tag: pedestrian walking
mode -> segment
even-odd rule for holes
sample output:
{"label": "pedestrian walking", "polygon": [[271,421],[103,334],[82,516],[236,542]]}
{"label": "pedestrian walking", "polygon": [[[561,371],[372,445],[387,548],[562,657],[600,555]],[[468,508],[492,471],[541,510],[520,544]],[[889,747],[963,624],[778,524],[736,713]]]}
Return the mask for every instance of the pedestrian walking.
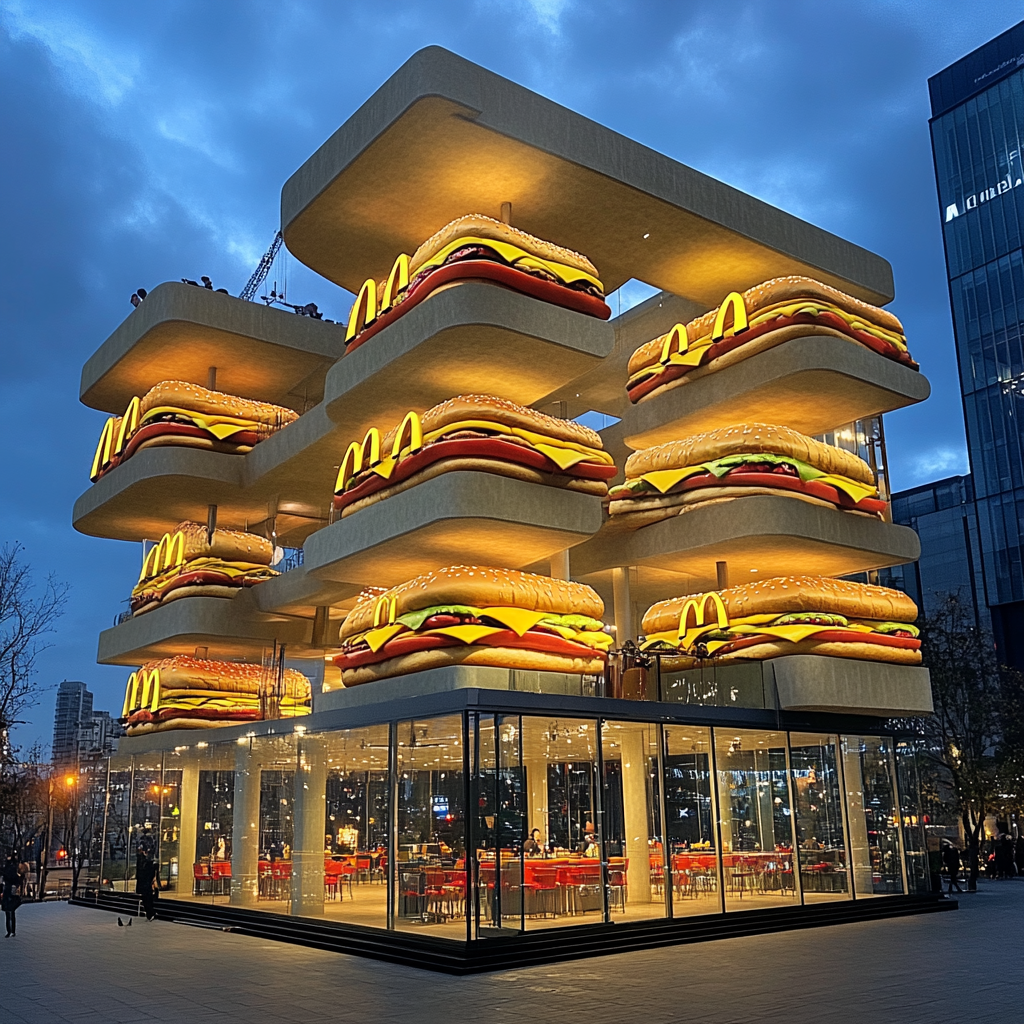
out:
{"label": "pedestrian walking", "polygon": [[147,920],[153,920],[155,916],[155,908],[154,904],[158,887],[157,866],[147,852],[140,851],[137,857],[136,882],[136,893],[140,896],[142,907],[145,912]]}
{"label": "pedestrian walking", "polygon": [[16,933],[16,912],[22,901],[24,882],[19,855],[12,851],[4,864],[0,881],[1,888],[0,893],[0,907],[5,912],[6,937],[14,937]]}
{"label": "pedestrian walking", "polygon": [[963,892],[959,884],[959,872],[961,868],[961,858],[959,850],[948,839],[942,841],[942,848],[941,852],[943,867],[947,875],[947,893],[951,894],[955,886],[957,893]]}

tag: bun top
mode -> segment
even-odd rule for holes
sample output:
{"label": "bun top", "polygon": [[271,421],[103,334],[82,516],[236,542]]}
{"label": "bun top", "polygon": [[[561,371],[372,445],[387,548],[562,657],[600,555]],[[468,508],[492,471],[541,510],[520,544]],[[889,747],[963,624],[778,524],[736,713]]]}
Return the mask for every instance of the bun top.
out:
{"label": "bun top", "polygon": [[469,214],[452,221],[421,244],[410,260],[409,273],[412,278],[424,263],[448,244],[462,237],[469,236],[512,244],[531,254],[569,266],[598,278],[598,270],[584,255],[540,239],[524,231],[482,214]]}
{"label": "bun top", "polygon": [[[486,395],[465,395],[452,398],[428,410],[420,416],[424,434],[461,421],[470,420],[488,420],[538,433],[554,439],[572,442],[596,449],[603,449],[602,440],[597,432],[573,421],[560,419],[494,396]],[[399,429],[396,425],[382,440],[382,449],[390,452]]]}
{"label": "bun top", "polygon": [[151,410],[166,406],[175,407],[201,414],[230,416],[255,422],[274,427],[281,427],[298,419],[298,413],[284,407],[226,394],[183,381],[171,380],[158,383],[140,399],[140,419]]}
{"label": "bun top", "polygon": [[179,524],[174,532],[183,533],[185,562],[200,557],[218,558],[227,561],[242,561],[260,565],[270,565],[273,558],[273,546],[269,540],[258,535],[241,531],[214,529],[212,543],[208,543],[206,526],[192,521],[186,521]]}
{"label": "bun top", "polygon": [[[742,295],[748,316],[752,316],[760,310],[779,303],[797,300],[815,300],[828,303],[863,318],[872,324],[900,335],[904,333],[902,324],[891,312],[862,301],[833,287],[804,276],[788,276],[768,280],[745,291]],[[659,360],[667,333],[644,344],[633,353],[628,364],[628,372],[630,376]],[[693,342],[711,335],[719,306],[686,324],[687,339]]]}
{"label": "bun top", "polygon": [[[821,576],[796,575],[772,578],[725,589],[719,592],[730,620],[757,614],[783,614],[799,612],[817,612],[839,614],[849,618],[910,623],[917,619],[918,609],[913,600],[898,590]],[[642,630],[646,635],[676,629],[683,608],[689,599],[703,595],[687,595],[659,602],[650,607],[643,617]]]}
{"label": "bun top", "polygon": [[684,469],[730,455],[759,453],[785,455],[798,459],[825,473],[841,475],[873,487],[875,478],[870,466],[856,455],[843,449],[820,442],[789,427],[758,423],[746,423],[720,428],[635,452],[626,459],[625,474],[627,481],[656,470]]}
{"label": "bun top", "polygon": [[[583,584],[510,569],[473,566],[452,566],[423,574],[384,593],[386,599],[395,599],[397,615],[438,605],[460,604],[475,607],[510,607],[561,614],[577,613],[600,619],[604,611],[603,602],[593,589]],[[341,627],[341,640],[374,627],[374,609],[381,594],[361,596]]]}
{"label": "bun top", "polygon": [[[236,692],[249,694],[258,693],[264,677],[264,671],[261,665],[197,658],[185,654],[142,665],[144,671],[159,670],[161,692],[186,689],[209,690],[224,693]],[[311,684],[306,676],[294,669],[286,668],[284,672],[285,696],[301,700],[310,698]]]}

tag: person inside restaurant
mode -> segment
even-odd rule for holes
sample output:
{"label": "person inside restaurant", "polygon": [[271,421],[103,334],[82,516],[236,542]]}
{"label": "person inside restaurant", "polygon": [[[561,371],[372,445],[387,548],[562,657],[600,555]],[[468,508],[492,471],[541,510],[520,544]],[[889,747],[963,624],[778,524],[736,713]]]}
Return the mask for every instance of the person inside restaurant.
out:
{"label": "person inside restaurant", "polygon": [[533,828],[523,846],[523,851],[527,857],[540,857],[544,855],[544,849],[541,836],[541,832],[539,828]]}

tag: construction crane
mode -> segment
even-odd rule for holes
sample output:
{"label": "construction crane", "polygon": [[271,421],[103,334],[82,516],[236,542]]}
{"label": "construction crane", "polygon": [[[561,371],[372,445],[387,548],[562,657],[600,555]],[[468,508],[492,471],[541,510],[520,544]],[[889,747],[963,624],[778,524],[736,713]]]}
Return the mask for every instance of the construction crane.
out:
{"label": "construction crane", "polygon": [[262,257],[257,267],[243,289],[239,296],[242,300],[253,301],[260,287],[267,277],[274,261],[282,245],[282,234],[278,230],[271,245]]}

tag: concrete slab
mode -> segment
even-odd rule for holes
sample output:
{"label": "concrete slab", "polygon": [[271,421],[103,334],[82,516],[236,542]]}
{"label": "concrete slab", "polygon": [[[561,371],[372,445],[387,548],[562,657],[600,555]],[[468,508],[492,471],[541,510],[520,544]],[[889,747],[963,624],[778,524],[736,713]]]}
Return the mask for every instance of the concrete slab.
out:
{"label": "concrete slab", "polygon": [[140,396],[161,380],[180,379],[206,387],[209,367],[217,367],[217,390],[304,411],[321,400],[325,372],[343,352],[344,327],[181,283],[169,282],[156,286],[88,360],[82,371],[80,397],[86,405],[120,416],[133,396]]}
{"label": "concrete slab", "polygon": [[636,405],[627,404],[622,413],[622,428],[626,442],[635,449],[659,445],[691,434],[743,422],[761,422],[784,425],[813,436],[857,420],[922,402],[930,395],[930,384],[923,374],[877,354],[858,343],[831,336],[812,336],[794,339],[718,371],[702,374]]}
{"label": "concrete slab", "polygon": [[393,586],[424,572],[449,564],[476,564],[518,568],[565,549],[596,533],[601,524],[602,504],[599,497],[486,473],[452,472],[435,478],[338,521],[308,538],[304,547],[304,567],[312,577],[362,585]]}
{"label": "concrete slab", "polygon": [[385,277],[399,251],[409,253],[448,221],[470,211],[498,216],[503,202],[512,203],[512,224],[585,254],[594,261],[609,292],[634,277],[712,308],[724,294],[782,274],[808,274],[874,303],[888,302],[894,294],[890,267],[884,259],[633,141],[437,46],[418,51],[343,124],[283,186],[281,220],[286,245],[300,260],[331,280],[355,292],[366,277]]}

